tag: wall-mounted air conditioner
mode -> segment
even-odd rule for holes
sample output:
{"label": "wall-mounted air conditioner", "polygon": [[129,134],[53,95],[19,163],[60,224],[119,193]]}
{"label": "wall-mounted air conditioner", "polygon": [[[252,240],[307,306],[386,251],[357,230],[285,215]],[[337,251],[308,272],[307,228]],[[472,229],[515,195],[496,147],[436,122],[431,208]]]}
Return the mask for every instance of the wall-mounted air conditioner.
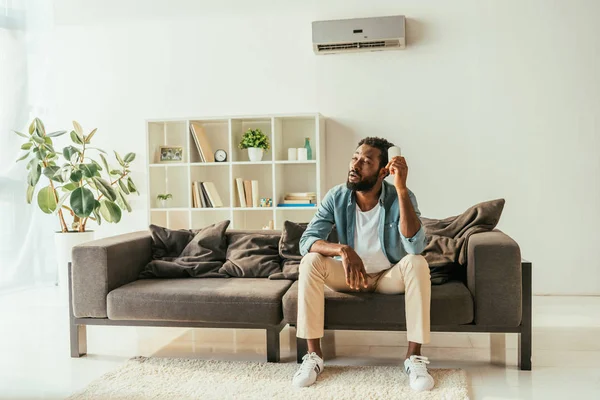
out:
{"label": "wall-mounted air conditioner", "polygon": [[402,49],[406,48],[405,27],[405,16],[400,15],[394,16],[322,21],[316,21],[312,23],[312,29],[313,49],[316,54],[326,54],[350,52],[392,50]]}

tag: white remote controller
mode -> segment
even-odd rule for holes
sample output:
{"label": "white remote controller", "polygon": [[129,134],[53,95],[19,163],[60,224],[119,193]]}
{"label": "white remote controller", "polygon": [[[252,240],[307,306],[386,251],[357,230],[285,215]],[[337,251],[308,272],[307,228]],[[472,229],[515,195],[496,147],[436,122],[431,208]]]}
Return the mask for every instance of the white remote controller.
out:
{"label": "white remote controller", "polygon": [[393,146],[388,149],[388,160],[390,160],[391,161],[393,157],[400,156],[401,156],[401,151],[400,147],[394,146]]}

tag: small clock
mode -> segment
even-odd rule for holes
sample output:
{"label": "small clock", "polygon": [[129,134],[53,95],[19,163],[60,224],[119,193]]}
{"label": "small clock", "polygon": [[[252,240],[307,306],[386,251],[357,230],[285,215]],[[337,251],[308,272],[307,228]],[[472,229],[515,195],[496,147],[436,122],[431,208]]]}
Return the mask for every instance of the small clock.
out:
{"label": "small clock", "polygon": [[223,162],[227,161],[227,155],[226,151],[222,149],[219,149],[215,151],[214,156],[216,162]]}

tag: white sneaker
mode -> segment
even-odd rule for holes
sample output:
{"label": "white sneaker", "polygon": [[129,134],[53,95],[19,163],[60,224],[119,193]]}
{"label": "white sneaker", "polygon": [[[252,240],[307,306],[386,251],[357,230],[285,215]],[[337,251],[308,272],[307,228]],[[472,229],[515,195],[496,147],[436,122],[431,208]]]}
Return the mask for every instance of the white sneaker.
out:
{"label": "white sneaker", "polygon": [[307,387],[311,385],[316,381],[317,375],[323,371],[324,367],[324,363],[322,359],[314,352],[304,355],[302,364],[299,369],[295,374],[292,382],[294,386],[299,387]]}
{"label": "white sneaker", "polygon": [[409,377],[410,387],[416,391],[428,391],[432,389],[434,385],[434,378],[428,373],[426,364],[430,363],[427,357],[414,355],[406,359],[404,363],[405,371]]}

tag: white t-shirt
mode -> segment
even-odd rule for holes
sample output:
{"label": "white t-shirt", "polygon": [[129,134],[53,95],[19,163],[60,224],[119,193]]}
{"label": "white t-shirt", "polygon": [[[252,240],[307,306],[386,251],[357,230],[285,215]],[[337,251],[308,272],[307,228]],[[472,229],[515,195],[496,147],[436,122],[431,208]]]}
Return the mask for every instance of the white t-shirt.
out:
{"label": "white t-shirt", "polygon": [[380,217],[381,205],[377,204],[374,208],[366,212],[361,211],[357,203],[356,207],[354,243],[354,250],[359,255],[363,262],[366,272],[370,274],[382,271],[391,267],[391,264],[383,252],[381,247],[378,230],[379,219]]}

